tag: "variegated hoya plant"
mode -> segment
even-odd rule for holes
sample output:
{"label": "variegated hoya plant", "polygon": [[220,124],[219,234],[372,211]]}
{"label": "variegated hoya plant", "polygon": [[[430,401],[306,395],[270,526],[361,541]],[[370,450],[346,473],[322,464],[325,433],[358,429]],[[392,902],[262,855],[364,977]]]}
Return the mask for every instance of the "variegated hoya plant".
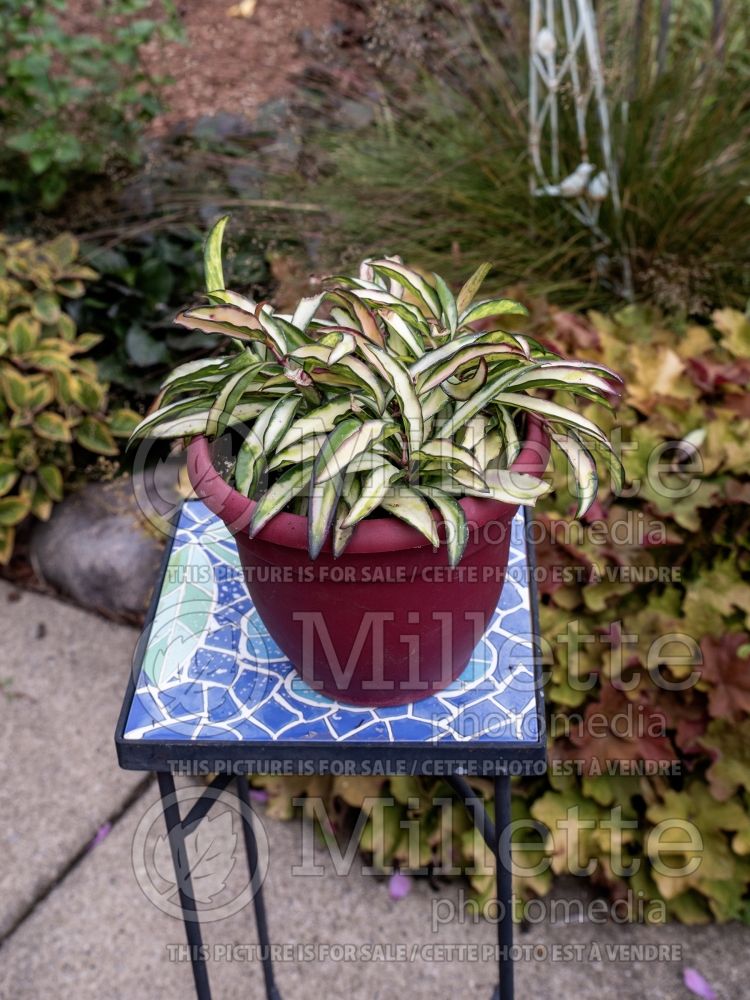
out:
{"label": "variegated hoya plant", "polygon": [[357,277],[333,276],[320,294],[302,299],[291,316],[225,288],[221,252],[226,217],[213,227],[205,246],[205,270],[208,304],[187,309],[175,318],[180,327],[231,337],[232,352],[180,365],[165,381],[155,409],[140,424],[133,437],[183,438],[202,434],[214,439],[232,429],[241,436],[229,474],[237,491],[258,500],[250,526],[252,536],[281,511],[295,511],[308,517],[309,553],[314,560],[331,532],[334,555],[342,554],[356,525],[375,511],[395,516],[419,530],[436,547],[439,541],[433,507],[445,523],[450,565],[460,563],[469,533],[460,497],[488,497],[515,504],[533,504],[549,488],[542,479],[509,471],[522,446],[524,414],[537,414],[569,464],[575,480],[579,516],[589,508],[599,488],[594,454],[600,455],[618,487],[622,468],[601,428],[588,417],[547,397],[558,389],[607,406],[616,395],[619,376],[599,363],[564,360],[531,338],[509,331],[508,317],[525,314],[524,306],[507,298],[475,300],[490,265],[481,265],[455,296],[440,275],[427,276],[405,266],[397,256],[365,260]]}

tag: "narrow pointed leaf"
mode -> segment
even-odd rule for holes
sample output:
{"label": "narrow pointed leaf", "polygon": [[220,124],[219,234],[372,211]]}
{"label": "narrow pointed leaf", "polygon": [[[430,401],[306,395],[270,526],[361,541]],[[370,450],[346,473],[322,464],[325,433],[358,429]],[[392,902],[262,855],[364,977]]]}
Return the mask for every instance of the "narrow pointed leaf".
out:
{"label": "narrow pointed leaf", "polygon": [[505,462],[506,466],[510,467],[517,457],[521,449],[521,445],[515,423],[512,416],[507,408],[503,406],[498,406],[496,410],[498,417],[498,426],[502,436],[504,444]]}
{"label": "narrow pointed leaf", "polygon": [[302,331],[305,331],[318,308],[324,296],[324,292],[313,296],[301,299],[297,306],[291,319],[291,324]]}
{"label": "narrow pointed leaf", "polygon": [[245,390],[253,380],[262,363],[259,363],[251,368],[240,371],[229,377],[221,391],[217,396],[209,414],[206,431],[209,436],[218,436],[222,434],[227,425],[229,417]]}
{"label": "narrow pointed leaf", "polygon": [[368,262],[374,271],[395,280],[399,284],[410,292],[425,308],[433,316],[439,320],[441,313],[441,307],[439,298],[437,293],[419,273],[403,265],[387,259],[380,259]]}
{"label": "narrow pointed leaf", "polygon": [[387,511],[418,530],[428,539],[433,547],[437,548],[439,544],[437,529],[428,504],[415,490],[402,486],[382,498],[380,505]]}
{"label": "narrow pointed leaf", "polygon": [[441,438],[428,442],[416,453],[415,458],[425,456],[439,460],[446,465],[455,464],[469,468],[479,475],[483,474],[482,469],[475,457],[470,451],[453,443],[452,441]]}
{"label": "narrow pointed leaf", "polygon": [[572,409],[550,401],[520,394],[503,392],[496,396],[494,401],[506,406],[514,407],[536,413],[553,422],[558,422],[594,438],[604,444],[608,445],[607,439],[599,427],[590,420]]}
{"label": "narrow pointed leaf", "polygon": [[469,530],[465,513],[459,502],[438,488],[426,487],[422,489],[423,494],[430,498],[438,509],[445,524],[446,540],[450,566],[455,567],[461,562],[469,537]]}
{"label": "narrow pointed leaf", "polygon": [[351,411],[351,401],[348,396],[344,396],[339,399],[333,400],[311,411],[294,422],[276,446],[280,450],[285,448],[311,433],[326,434],[333,429],[336,419]]}
{"label": "narrow pointed leaf", "polygon": [[381,464],[372,470],[364,481],[360,496],[351,508],[344,522],[344,526],[352,528],[380,505],[381,501],[386,495],[392,483],[400,477],[401,471],[390,463],[380,459]]}
{"label": "narrow pointed leaf", "polygon": [[418,450],[422,444],[423,430],[422,408],[408,371],[402,364],[374,345],[361,344],[359,348],[366,358],[372,362],[375,367],[382,371],[394,389],[407,430],[408,450],[410,454]]}
{"label": "narrow pointed leaf", "polygon": [[315,461],[328,435],[312,433],[283,449],[277,448],[274,457],[268,464],[269,472],[283,466],[283,465],[308,461]]}
{"label": "narrow pointed leaf", "polygon": [[551,435],[552,439],[564,454],[575,481],[575,487],[572,491],[578,502],[576,513],[576,517],[580,517],[588,511],[596,496],[598,489],[599,481],[595,462],[590,452],[577,436],[571,432],[567,434],[558,433],[553,431]]}
{"label": "narrow pointed leaf", "polygon": [[[379,420],[372,420],[361,423],[355,419],[344,422],[353,426],[351,432],[345,437],[337,436],[335,450],[331,449],[329,455],[320,467],[316,467],[316,482],[323,482],[344,471],[350,462],[361,454],[369,450],[371,445],[382,437],[389,428],[389,421]],[[390,425],[394,429],[394,425]]]}
{"label": "narrow pointed leaf", "polygon": [[434,368],[430,368],[427,374],[423,376],[419,383],[420,392],[425,392],[441,384],[464,365],[482,359],[487,360],[500,356],[505,356],[511,360],[516,358],[520,366],[523,360],[519,351],[509,345],[484,345],[473,345],[458,352]]}
{"label": "narrow pointed leaf", "polygon": [[222,262],[222,245],[224,231],[230,216],[224,216],[217,221],[210,231],[204,245],[204,271],[206,291],[218,296],[225,286]]}
{"label": "narrow pointed leaf", "polygon": [[297,466],[282,474],[259,501],[254,511],[249,530],[250,536],[254,537],[268,522],[271,518],[282,511],[305,487],[309,482],[312,470],[312,463],[307,463],[301,466]]}
{"label": "narrow pointed leaf", "polygon": [[458,323],[458,313],[456,301],[451,291],[441,276],[433,272],[433,276],[437,293],[440,301],[442,312],[442,318],[452,337],[455,334]]}
{"label": "narrow pointed leaf", "polygon": [[418,358],[423,355],[425,348],[422,333],[396,312],[390,308],[382,311],[381,316],[387,326],[399,336],[414,358]]}
{"label": "narrow pointed leaf", "polygon": [[462,325],[477,321],[491,316],[510,315],[528,316],[528,310],[520,303],[510,299],[495,299],[478,303],[462,313],[459,320]]}
{"label": "narrow pointed leaf", "polygon": [[490,262],[486,262],[481,264],[467,281],[461,289],[456,301],[456,305],[459,315],[464,312],[473,300],[492,266]]}
{"label": "narrow pointed leaf", "polygon": [[315,462],[311,484],[308,517],[308,550],[312,559],[316,559],[320,552],[331,527],[340,493],[343,486],[344,476],[340,473],[325,481],[319,481],[319,475],[327,466],[343,442],[362,425],[360,421],[352,417],[344,420],[329,434]]}

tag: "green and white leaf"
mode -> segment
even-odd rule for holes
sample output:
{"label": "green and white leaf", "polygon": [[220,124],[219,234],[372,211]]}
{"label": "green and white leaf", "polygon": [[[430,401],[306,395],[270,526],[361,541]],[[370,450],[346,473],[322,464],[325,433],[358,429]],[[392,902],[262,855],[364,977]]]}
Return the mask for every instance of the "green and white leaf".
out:
{"label": "green and white leaf", "polygon": [[439,547],[439,538],[436,525],[427,502],[414,490],[405,486],[400,486],[382,498],[380,505],[387,511],[418,530],[425,536],[434,548]]}

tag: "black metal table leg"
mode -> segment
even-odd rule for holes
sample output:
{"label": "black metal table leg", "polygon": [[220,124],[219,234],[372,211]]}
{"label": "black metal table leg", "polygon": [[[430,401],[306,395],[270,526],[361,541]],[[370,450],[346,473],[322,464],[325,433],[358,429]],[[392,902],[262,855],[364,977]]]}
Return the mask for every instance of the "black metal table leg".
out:
{"label": "black metal table leg", "polygon": [[[495,837],[494,850],[496,862],[497,897],[498,905],[499,989],[492,1000],[513,1000],[514,993],[512,948],[513,944],[512,879],[512,868],[510,835],[511,811],[511,781],[509,775],[498,775],[495,779]],[[503,833],[507,831],[506,844],[502,843]]]}
{"label": "black metal table leg", "polygon": [[158,772],[158,780],[167,830],[172,856],[183,919],[190,952],[190,958],[198,1000],[211,1000],[208,973],[202,946],[202,937],[192,890],[192,884],[187,859],[184,830],[176,797],[174,780],[170,772]]}
{"label": "black metal table leg", "polygon": [[257,843],[253,827],[254,815],[249,795],[247,776],[237,775],[236,780],[237,792],[242,806],[243,816],[243,828],[253,902],[259,942],[261,949],[262,963],[267,1000],[281,1000],[280,994],[274,980],[274,976],[267,920],[262,892],[262,874],[259,869]]}

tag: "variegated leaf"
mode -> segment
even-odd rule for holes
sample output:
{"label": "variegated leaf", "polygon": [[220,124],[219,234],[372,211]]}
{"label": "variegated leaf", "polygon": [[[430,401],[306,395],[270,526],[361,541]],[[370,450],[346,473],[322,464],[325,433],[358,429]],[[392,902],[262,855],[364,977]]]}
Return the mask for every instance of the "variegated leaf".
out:
{"label": "variegated leaf", "polygon": [[434,548],[439,547],[439,538],[436,526],[428,504],[415,490],[401,485],[395,490],[382,498],[380,505],[388,512],[415,528],[425,536]]}
{"label": "variegated leaf", "polygon": [[306,463],[295,467],[282,474],[263,496],[255,508],[250,526],[250,536],[254,537],[274,516],[282,511],[309,483],[312,470],[312,463]]}
{"label": "variegated leaf", "polygon": [[459,315],[463,313],[473,300],[487,275],[491,269],[492,264],[488,262],[483,262],[476,270],[463,286],[460,291],[456,301],[456,305]]}
{"label": "variegated leaf", "polygon": [[440,489],[433,487],[422,487],[421,492],[433,502],[438,509],[444,521],[449,563],[453,568],[461,562],[469,537],[469,530],[465,513],[459,502]]}

